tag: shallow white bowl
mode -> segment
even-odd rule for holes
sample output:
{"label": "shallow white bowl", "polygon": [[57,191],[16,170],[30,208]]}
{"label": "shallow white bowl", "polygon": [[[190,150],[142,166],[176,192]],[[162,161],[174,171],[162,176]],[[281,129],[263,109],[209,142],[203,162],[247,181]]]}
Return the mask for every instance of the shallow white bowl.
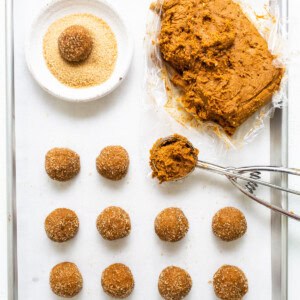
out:
{"label": "shallow white bowl", "polygon": [[[132,39],[122,19],[113,7],[104,0],[61,0],[57,1],[53,1],[44,8],[33,23],[28,37],[26,43],[26,58],[29,70],[34,78],[42,88],[51,94],[57,97],[69,101],[80,102],[91,101],[103,97],[115,89],[124,79],[128,71],[131,62],[133,50],[133,44]],[[67,15],[76,13],[90,13],[106,21],[114,33],[118,44],[118,55],[115,68],[110,78],[105,82],[96,86],[84,88],[75,88],[69,87],[63,84],[56,79],[49,70],[43,56],[43,38],[49,26],[55,21]]]}

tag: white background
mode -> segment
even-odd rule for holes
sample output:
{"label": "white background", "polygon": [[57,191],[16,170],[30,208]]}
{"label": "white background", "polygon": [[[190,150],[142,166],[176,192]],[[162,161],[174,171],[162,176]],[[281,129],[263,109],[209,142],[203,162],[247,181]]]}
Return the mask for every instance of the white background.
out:
{"label": "white background", "polygon": [[[20,213],[18,219],[19,230],[23,232],[19,237],[20,281],[20,299],[57,299],[50,292],[48,286],[48,273],[52,265],[65,259],[77,262],[85,278],[84,289],[78,299],[91,299],[104,298],[99,285],[100,273],[110,262],[123,261],[131,267],[136,279],[136,289],[131,299],[144,299],[145,295],[154,299],[159,299],[156,289],[157,276],[163,266],[175,263],[187,269],[194,279],[194,287],[188,299],[214,299],[211,287],[208,283],[217,267],[224,263],[233,263],[243,267],[249,279],[250,289],[247,299],[270,299],[270,237],[268,212],[231,191],[231,187],[221,181],[195,174],[183,184],[165,188],[159,187],[147,177],[146,150],[156,137],[157,131],[149,129],[150,119],[155,116],[137,109],[143,100],[142,80],[144,74],[142,42],[145,30],[146,11],[149,3],[142,1],[116,0],[115,4],[125,17],[135,36],[135,55],[129,76],[122,86],[110,96],[97,102],[84,105],[75,105],[61,102],[42,92],[29,76],[24,60],[24,35],[35,13],[46,2],[32,1],[30,6],[25,1],[16,1],[17,7],[15,16],[17,37],[16,44],[17,120],[18,206]],[[82,169],[78,178],[68,184],[56,184],[49,180],[43,170],[44,153],[53,146],[67,146],[81,153]],[[217,209],[228,204],[240,207],[246,212],[249,225],[248,233],[242,240],[229,244],[220,243],[212,236],[209,228],[211,217]],[[176,245],[168,246],[157,239],[153,232],[153,220],[158,210],[171,205],[181,206],[191,222],[191,229],[186,239]],[[99,178],[94,168],[94,160],[101,148],[108,144],[121,144],[128,149],[131,159],[131,167],[127,178],[121,184],[111,183]],[[120,242],[108,243],[101,240],[97,234],[94,224],[98,213],[105,207],[112,204],[121,206],[128,210],[132,218],[133,230],[129,238]],[[59,206],[69,207],[76,210],[81,221],[80,234],[72,241],[63,245],[57,245],[47,240],[43,230],[43,220],[50,211]],[[233,165],[267,163],[269,155],[268,127],[251,145],[240,151],[221,158],[220,162]],[[296,109],[290,109],[290,145],[290,165],[297,165],[297,118]],[[296,260],[299,244],[296,223],[291,223],[291,259],[296,270],[299,265]],[[296,299],[297,283],[292,280],[298,277],[290,273],[291,291],[289,299]],[[201,142],[193,139],[205,159],[214,159]],[[291,105],[297,105],[295,94],[291,94]],[[1,268],[5,269],[5,260],[1,254]],[[259,157],[253,156],[259,146]],[[5,299],[5,290],[1,290],[1,296]],[[1,232],[6,233],[2,223]],[[167,126],[162,133],[169,132]],[[4,216],[4,206],[0,216]],[[140,135],[147,136],[143,141]],[[297,76],[295,67],[293,75]]]}

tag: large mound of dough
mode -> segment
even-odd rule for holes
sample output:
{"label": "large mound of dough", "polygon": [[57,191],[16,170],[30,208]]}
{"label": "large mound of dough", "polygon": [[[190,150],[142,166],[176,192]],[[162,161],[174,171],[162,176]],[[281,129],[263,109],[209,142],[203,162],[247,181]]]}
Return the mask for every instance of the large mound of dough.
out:
{"label": "large mound of dough", "polygon": [[279,87],[284,70],[273,65],[274,56],[269,52],[267,43],[244,13],[239,5],[231,0],[165,0],[162,7],[161,24],[161,31],[159,37],[159,45],[163,58],[175,69],[175,75],[172,75],[172,82],[183,90],[183,95],[179,100],[186,111],[202,121],[212,121],[222,126],[227,134],[232,135],[235,131],[244,121],[261,107],[271,100],[273,94]]}

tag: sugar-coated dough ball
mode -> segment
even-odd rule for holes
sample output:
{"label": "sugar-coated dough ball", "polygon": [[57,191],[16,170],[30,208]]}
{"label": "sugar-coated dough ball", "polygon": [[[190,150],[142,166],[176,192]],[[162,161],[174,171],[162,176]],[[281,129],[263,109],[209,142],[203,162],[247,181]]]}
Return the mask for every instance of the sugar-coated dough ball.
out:
{"label": "sugar-coated dough ball", "polygon": [[96,167],[99,174],[108,179],[115,181],[121,180],[127,173],[129,166],[129,157],[127,151],[123,147],[119,146],[107,146],[102,150],[96,160]]}
{"label": "sugar-coated dough ball", "polygon": [[52,240],[56,242],[64,242],[69,240],[73,238],[77,234],[79,227],[79,220],[75,212],[69,209],[65,208],[58,208],[53,211],[46,217],[44,227],[45,225],[45,230],[48,237]]}
{"label": "sugar-coated dough ball", "polygon": [[248,282],[246,277],[242,270],[235,266],[227,265],[220,267],[214,275],[213,282],[214,290],[217,297],[223,300],[241,300],[248,291]]}
{"label": "sugar-coated dough ball", "polygon": [[60,54],[63,58],[69,62],[82,62],[88,58],[92,50],[93,45],[93,41],[91,36],[89,32],[85,27],[78,25],[72,25],[64,30],[60,35],[58,39],[58,46]]}
{"label": "sugar-coated dough ball", "polygon": [[61,181],[67,181],[73,178],[79,173],[80,169],[80,158],[78,154],[72,150],[65,148],[53,148],[47,152],[45,159],[45,167],[46,171],[50,178],[54,180]]}
{"label": "sugar-coated dough ball", "polygon": [[114,240],[122,238],[128,236],[131,230],[131,223],[130,218],[127,212],[121,208],[114,206],[105,208],[98,217],[96,223],[97,228],[102,237],[107,240]]}
{"label": "sugar-coated dough ball", "polygon": [[116,263],[111,265],[104,270],[102,274],[101,280],[101,284],[103,289],[105,293],[112,297],[116,298],[121,299],[128,297],[132,292],[134,288],[134,279],[130,269],[125,265],[120,263]]}
{"label": "sugar-coated dough ball", "polygon": [[155,220],[155,231],[159,238],[164,241],[175,242],[181,240],[185,236],[189,229],[189,224],[188,220],[181,209],[173,207],[165,209],[158,214]]}
{"label": "sugar-coated dough ball", "polygon": [[50,275],[50,286],[53,292],[57,295],[61,297],[70,298],[78,294],[81,290],[83,285],[83,281],[82,276],[78,268],[74,263],[68,262],[64,262],[58,264],[52,268]]}
{"label": "sugar-coated dough ball", "polygon": [[174,266],[169,266],[162,271],[159,277],[158,288],[159,292],[163,299],[168,300],[180,300],[188,295],[192,287],[192,281],[191,277],[187,271],[178,267]]}
{"label": "sugar-coated dough ball", "polygon": [[232,241],[237,239],[241,237],[246,233],[247,227],[247,223],[246,219],[244,215],[241,211],[236,208],[232,207],[226,207],[219,210],[214,216],[212,222],[212,228],[215,235],[221,239],[225,241]]}

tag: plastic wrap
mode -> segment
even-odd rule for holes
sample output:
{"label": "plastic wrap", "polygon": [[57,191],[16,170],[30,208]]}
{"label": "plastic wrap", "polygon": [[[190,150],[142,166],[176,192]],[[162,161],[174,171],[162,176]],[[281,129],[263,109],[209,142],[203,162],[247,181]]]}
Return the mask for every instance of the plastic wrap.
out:
{"label": "plastic wrap", "polygon": [[[147,104],[153,106],[157,111],[163,109],[173,118],[165,118],[164,122],[173,122],[169,119],[174,119],[183,126],[190,129],[195,130],[210,139],[213,144],[218,144],[219,148],[225,149],[234,148],[238,148],[252,141],[263,128],[268,120],[273,115],[275,108],[281,108],[286,102],[286,88],[287,78],[286,73],[282,79],[280,89],[273,96],[272,101],[260,109],[250,117],[238,128],[233,136],[228,136],[220,125],[209,121],[206,122],[196,119],[183,108],[178,100],[180,96],[180,90],[171,83],[167,66],[162,59],[157,41],[160,31],[160,17],[162,4],[162,0],[151,5],[147,26],[147,32],[145,41],[146,49],[146,76]],[[280,19],[280,10],[277,3],[272,4],[272,15],[270,12],[270,7],[266,5],[255,9],[244,1],[238,1],[244,12],[267,42],[270,51],[276,58],[273,63],[281,67],[285,67],[285,42],[282,22]]]}

